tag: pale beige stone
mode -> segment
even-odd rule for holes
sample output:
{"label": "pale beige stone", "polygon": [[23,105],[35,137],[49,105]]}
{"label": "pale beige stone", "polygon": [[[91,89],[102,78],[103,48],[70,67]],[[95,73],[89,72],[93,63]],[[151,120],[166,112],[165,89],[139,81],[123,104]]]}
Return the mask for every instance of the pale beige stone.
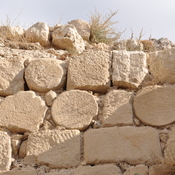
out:
{"label": "pale beige stone", "polygon": [[82,130],[88,127],[91,122],[92,119],[97,115],[98,111],[98,107],[97,103],[94,98],[91,94],[85,91],[77,90],[70,90],[72,91],[68,91],[64,92],[57,97],[53,103],[51,110],[52,114],[52,117],[56,124],[59,125],[63,126],[67,128],[76,129]]}
{"label": "pale beige stone", "polygon": [[15,37],[19,39],[21,35],[22,36],[24,33],[24,29],[20,26],[0,26],[0,33],[6,36],[10,37],[14,37],[15,39]]}
{"label": "pale beige stone", "polygon": [[11,165],[11,142],[10,137],[6,132],[0,131],[0,172],[2,171],[9,170]]}
{"label": "pale beige stone", "polygon": [[127,92],[123,90],[112,90],[108,92],[103,101],[104,104],[102,116],[102,122],[103,126],[107,126],[124,125],[132,125],[133,123],[133,118],[132,103],[132,99],[133,93],[131,92]]}
{"label": "pale beige stone", "polygon": [[90,24],[89,23],[85,21],[80,19],[75,19],[77,20],[73,20],[68,23],[74,25],[80,35],[84,40],[89,41],[90,33]]}
{"label": "pale beige stone", "polygon": [[138,119],[142,121],[145,124],[155,126],[163,126],[174,122],[175,120],[175,97],[174,99],[175,93],[175,87],[170,85],[171,86],[160,86],[154,85],[156,86],[149,86],[144,88],[138,92],[134,100],[134,107],[135,113]]}
{"label": "pale beige stone", "polygon": [[147,66],[146,53],[139,51],[128,52],[124,50],[122,51],[113,51],[113,72],[112,77],[113,85],[118,87],[135,88],[136,88],[141,84],[148,72]]}
{"label": "pale beige stone", "polygon": [[92,129],[84,133],[84,157],[87,164],[111,163],[123,162],[127,162],[134,165],[141,164],[151,164],[161,162],[162,156],[159,138],[158,132],[154,129],[150,127],[139,127],[126,126],[122,127],[103,128],[97,129]]}
{"label": "pale beige stone", "polygon": [[75,57],[74,59],[70,60],[68,68],[68,72],[67,89],[69,90],[74,89],[78,89],[89,90],[99,92],[106,92],[107,90],[110,86],[110,73],[109,71],[111,67],[111,52],[97,51],[89,50],[84,52],[79,56]]}
{"label": "pale beige stone", "polygon": [[41,22],[37,22],[37,23],[30,27],[26,32],[26,37],[27,37],[29,41],[35,42],[39,42],[42,46],[48,46],[50,44],[49,41],[49,26],[45,23]]}
{"label": "pale beige stone", "polygon": [[74,170],[74,175],[121,175],[121,171],[120,168],[115,165],[111,164],[107,164],[105,165],[89,166],[83,166],[79,167]]}
{"label": "pale beige stone", "polygon": [[14,94],[18,92],[19,91],[24,90],[24,82],[23,78],[24,70],[24,59],[20,57],[0,57],[0,95],[5,96]]}
{"label": "pale beige stone", "polygon": [[122,175],[148,175],[148,173],[149,171],[147,166],[143,165],[139,165],[135,166],[132,166],[126,170],[126,172]]}
{"label": "pale beige stone", "polygon": [[174,84],[175,82],[175,48],[173,48],[163,51],[158,51],[149,53],[148,62],[149,66],[149,70],[150,72],[154,77],[156,83],[160,83],[164,84],[168,83],[169,84]]}
{"label": "pale beige stone", "polygon": [[15,134],[11,136],[11,141],[12,151],[13,157],[18,155],[19,148],[21,143],[21,140],[23,136],[19,134]]}
{"label": "pale beige stone", "polygon": [[25,71],[25,79],[29,88],[32,90],[40,92],[47,92],[52,89],[59,89],[63,87],[65,83],[66,71],[66,69],[65,68],[61,66],[62,61],[55,59],[35,59],[37,60],[30,61]]}
{"label": "pale beige stone", "polygon": [[30,91],[22,91],[15,94],[16,95],[6,97],[4,101],[0,104],[0,126],[4,127],[8,129],[13,132],[22,132],[28,131],[33,132],[38,130],[40,125],[43,121],[47,107],[45,106],[45,102],[39,97],[36,96],[34,92]]}
{"label": "pale beige stone", "polygon": [[45,99],[46,103],[48,106],[52,106],[53,102],[57,96],[57,94],[53,91],[51,90],[45,94]]}
{"label": "pale beige stone", "polygon": [[83,52],[84,49],[85,51],[85,44],[83,39],[79,34],[76,29],[74,25],[70,24],[65,24],[67,25],[57,25],[55,28],[55,29],[52,34],[52,44],[59,48],[60,49],[71,50],[69,51],[77,53],[79,54]]}
{"label": "pale beige stone", "polygon": [[22,159],[26,156],[26,154],[27,140],[26,140],[22,142],[19,149],[19,158],[23,158]]}
{"label": "pale beige stone", "polygon": [[28,139],[27,146],[27,154],[24,160],[25,165],[26,164],[35,164],[33,163],[41,164],[45,164],[52,168],[67,168],[77,166],[80,162],[80,132],[77,130],[45,130],[47,131],[42,131],[30,134]]}

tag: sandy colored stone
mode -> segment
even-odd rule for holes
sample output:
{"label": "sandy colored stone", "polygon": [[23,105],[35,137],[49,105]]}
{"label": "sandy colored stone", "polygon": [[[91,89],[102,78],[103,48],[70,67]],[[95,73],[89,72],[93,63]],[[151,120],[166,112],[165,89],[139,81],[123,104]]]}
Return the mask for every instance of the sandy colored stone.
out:
{"label": "sandy colored stone", "polygon": [[2,171],[9,170],[11,165],[11,142],[10,137],[6,132],[0,131],[0,172]]}
{"label": "sandy colored stone", "polygon": [[104,106],[103,109],[102,118],[102,122],[103,126],[107,126],[124,125],[132,125],[133,123],[133,118],[132,103],[132,99],[133,93],[131,92],[127,92],[123,90],[112,90],[108,92],[103,101]]}
{"label": "sandy colored stone", "polygon": [[134,100],[134,107],[135,113],[138,119],[142,121],[145,124],[155,126],[163,126],[174,122],[175,120],[175,97],[174,99],[175,93],[175,87],[170,85],[171,86],[160,86],[154,85],[156,86],[149,86],[144,88],[138,92]]}
{"label": "sandy colored stone", "polygon": [[149,66],[149,70],[150,72],[154,77],[156,83],[160,83],[164,84],[168,83],[169,84],[174,84],[175,82],[175,48],[173,48],[163,51],[158,51],[149,53],[148,62]]}
{"label": "sandy colored stone", "polygon": [[121,171],[120,168],[115,165],[111,164],[107,164],[105,165],[89,166],[83,166],[79,167],[74,170],[74,175],[121,175]]}
{"label": "sandy colored stone", "polygon": [[150,127],[137,127],[126,126],[122,127],[116,127],[108,128],[92,129],[87,131],[84,135],[84,157],[87,164],[111,163],[123,162],[123,161],[134,165],[141,164],[150,164],[157,163],[161,161],[162,156],[159,138],[158,132],[154,129]]}
{"label": "sandy colored stone", "polygon": [[68,72],[67,89],[69,90],[74,89],[78,89],[89,90],[99,92],[106,92],[107,90],[110,86],[110,73],[109,71],[111,67],[111,52],[97,51],[89,50],[84,52],[79,56],[75,57],[74,59],[70,60],[68,68]]}
{"label": "sandy colored stone", "polygon": [[51,110],[53,120],[54,120],[57,125],[60,125],[70,129],[77,129],[82,130],[88,127],[92,120],[94,116],[96,116],[98,112],[98,107],[97,103],[94,98],[91,94],[85,91],[77,90],[70,90],[72,91],[68,91],[64,92],[57,97],[53,103]]}
{"label": "sandy colored stone", "polygon": [[61,65],[62,61],[55,59],[37,59],[35,60],[30,62],[25,71],[25,79],[29,88],[35,91],[42,92],[46,92],[52,89],[59,89],[63,87],[65,83],[66,70]]}
{"label": "sandy colored stone", "polygon": [[85,44],[83,39],[79,34],[76,29],[74,25],[70,24],[65,24],[67,25],[57,25],[55,28],[55,29],[52,34],[52,44],[59,48],[59,49],[63,49],[71,51],[73,53],[77,53],[79,54],[83,52],[84,49],[85,51]]}
{"label": "sandy colored stone", "polygon": [[19,149],[19,158],[23,158],[22,159],[26,156],[26,154],[27,140],[26,140],[22,142]]}
{"label": "sandy colored stone", "polygon": [[37,23],[30,27],[26,32],[26,38],[30,41],[34,42],[38,42],[43,46],[48,46],[50,44],[49,41],[49,26],[45,23],[41,22],[37,22]]}
{"label": "sandy colored stone", "polygon": [[27,153],[25,158],[24,161],[25,164],[35,164],[33,163],[41,164],[45,164],[52,168],[67,168],[77,166],[80,162],[80,132],[77,130],[45,130],[47,131],[42,131],[30,134],[28,139],[27,146]]}
{"label": "sandy colored stone", "polygon": [[47,107],[45,106],[45,102],[39,97],[36,96],[34,92],[30,91],[22,91],[15,94],[16,95],[6,97],[4,101],[0,104],[0,116],[1,114],[0,121],[0,126],[4,127],[8,129],[13,132],[19,132],[24,133],[22,132],[28,131],[33,132],[38,130],[40,125],[43,121]]}
{"label": "sandy colored stone", "polygon": [[68,23],[74,25],[80,35],[84,40],[89,41],[90,33],[90,24],[89,23],[85,21],[80,19],[75,19],[77,20],[73,20]]}
{"label": "sandy colored stone", "polygon": [[19,91],[24,90],[24,81],[23,77],[24,71],[24,59],[19,57],[0,57],[0,95],[5,96],[14,94],[18,92]]}
{"label": "sandy colored stone", "polygon": [[53,91],[51,90],[45,94],[45,99],[46,103],[48,106],[52,106],[53,102],[57,96],[57,94]]}
{"label": "sandy colored stone", "polygon": [[139,165],[135,166],[132,166],[126,170],[126,172],[122,175],[148,175],[148,173],[149,171],[147,166],[143,165]]}
{"label": "sandy colored stone", "polygon": [[141,84],[148,72],[147,66],[146,53],[145,53],[141,51],[136,51],[128,52],[124,50],[120,51],[113,50],[113,68],[112,81],[114,86],[121,87],[132,88],[136,88]]}

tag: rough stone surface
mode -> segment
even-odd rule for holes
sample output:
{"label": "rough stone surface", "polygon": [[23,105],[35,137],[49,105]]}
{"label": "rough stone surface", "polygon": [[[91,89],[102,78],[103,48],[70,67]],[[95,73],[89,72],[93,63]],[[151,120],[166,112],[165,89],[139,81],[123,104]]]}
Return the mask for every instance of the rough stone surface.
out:
{"label": "rough stone surface", "polygon": [[105,97],[103,101],[104,105],[103,109],[102,122],[103,126],[107,126],[124,125],[132,125],[133,123],[133,118],[132,103],[132,99],[133,93],[131,92],[127,92],[123,90],[111,90],[113,91],[109,91],[107,95]]}
{"label": "rough stone surface", "polygon": [[118,87],[135,88],[136,88],[141,84],[148,72],[147,65],[146,57],[146,53],[139,51],[128,52],[123,50],[124,51],[113,51],[113,72],[112,77],[113,85]]}
{"label": "rough stone surface", "polygon": [[76,29],[74,25],[70,24],[65,24],[67,25],[59,25],[55,27],[55,29],[52,34],[52,44],[56,46],[60,49],[70,50],[71,52],[75,52],[79,54],[83,52],[84,49],[85,51],[85,44],[83,39],[79,34]]}
{"label": "rough stone surface", "polygon": [[6,97],[4,101],[0,104],[0,126],[4,127],[8,129],[13,132],[23,132],[28,131],[33,132],[38,130],[40,125],[42,122],[45,115],[46,109],[47,109],[43,100],[35,95],[35,93],[31,91],[27,91],[27,92],[22,91],[15,94],[16,95]]}
{"label": "rough stone surface", "polygon": [[48,167],[55,168],[67,168],[77,166],[80,162],[80,132],[77,130],[45,130],[47,131],[43,131],[30,134],[28,139],[27,146],[27,154],[24,160],[25,165],[26,164],[32,164],[36,163],[41,164],[46,164],[50,166]]}
{"label": "rough stone surface", "polygon": [[171,86],[160,86],[154,85],[156,86],[149,86],[144,88],[138,92],[134,100],[134,107],[135,113],[138,119],[142,121],[145,124],[155,126],[163,126],[171,123],[175,121],[175,97],[174,99],[175,93],[175,87],[170,85]]}
{"label": "rough stone surface", "polygon": [[13,57],[0,57],[0,95],[5,96],[14,94],[21,90],[24,90],[24,82],[23,78],[24,70],[24,61],[21,57],[13,56],[15,57],[11,56]]}
{"label": "rough stone surface", "polygon": [[109,71],[111,67],[111,52],[98,51],[94,51],[90,50],[89,51],[83,52],[83,54],[69,61],[68,72],[67,88],[68,90],[73,89],[81,89],[94,91],[101,92],[106,92],[107,90],[110,86],[110,73]]}
{"label": "rough stone surface", "polygon": [[105,163],[105,162],[109,163],[113,163],[120,162],[124,161],[134,165],[141,164],[150,164],[157,163],[161,161],[162,156],[159,138],[158,132],[154,129],[150,127],[137,127],[126,126],[122,127],[115,127],[109,128],[93,129],[85,132],[84,137],[84,157],[87,164],[94,164]]}
{"label": "rough stone surface", "polygon": [[154,76],[155,82],[156,83],[166,84],[166,83],[170,84],[174,84],[175,82],[175,48],[174,48],[163,51],[158,51],[149,53],[148,61],[150,73]]}
{"label": "rough stone surface", "polygon": [[132,166],[129,168],[127,170],[123,175],[148,175],[148,173],[149,171],[147,166],[143,165],[139,165],[135,166]]}
{"label": "rough stone surface", "polygon": [[57,94],[53,91],[51,90],[45,94],[45,99],[46,103],[48,106],[52,106],[53,102],[57,96]]}
{"label": "rough stone surface", "polygon": [[87,22],[83,20],[79,19],[75,20],[73,20],[68,23],[74,25],[80,35],[84,40],[89,41],[90,33],[90,24]]}
{"label": "rough stone surface", "polygon": [[42,46],[48,46],[49,44],[49,26],[45,23],[41,22],[37,22],[37,23],[30,27],[26,32],[26,37],[27,37],[29,41],[35,42],[39,42]]}
{"label": "rough stone surface", "polygon": [[15,38],[15,37],[19,37],[24,34],[24,29],[20,26],[0,26],[0,33],[4,35],[10,36],[10,35]]}
{"label": "rough stone surface", "polygon": [[0,131],[0,172],[3,171],[8,170],[10,169],[11,161],[11,141],[9,136],[6,132]]}
{"label": "rough stone surface", "polygon": [[34,90],[40,92],[46,92],[52,89],[59,89],[63,87],[65,83],[66,70],[65,69],[63,66],[61,66],[62,61],[55,59],[37,59],[30,62],[25,71],[25,79],[29,88],[32,90]]}
{"label": "rough stone surface", "polygon": [[91,122],[91,121],[95,115],[97,115],[98,110],[98,106],[93,96],[89,93],[85,91],[77,90],[70,90],[72,91],[67,91],[60,94],[54,102],[51,109],[53,119],[57,125],[59,125],[63,126],[67,128],[75,129],[79,129],[81,130],[87,128]]}
{"label": "rough stone surface", "polygon": [[22,142],[19,149],[19,158],[23,158],[27,155],[26,154],[27,140],[26,140]]}
{"label": "rough stone surface", "polygon": [[121,175],[121,170],[115,165],[111,164],[107,164],[105,165],[89,166],[84,166],[78,167],[76,170],[75,168],[74,175]]}

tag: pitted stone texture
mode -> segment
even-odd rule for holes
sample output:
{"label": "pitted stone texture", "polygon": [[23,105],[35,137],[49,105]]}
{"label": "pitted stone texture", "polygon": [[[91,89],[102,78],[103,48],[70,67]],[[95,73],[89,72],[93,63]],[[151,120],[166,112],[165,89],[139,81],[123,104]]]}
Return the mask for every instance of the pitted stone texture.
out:
{"label": "pitted stone texture", "polygon": [[111,52],[97,51],[89,50],[85,52],[84,52],[79,56],[75,57],[74,59],[70,60],[68,68],[68,73],[67,88],[68,90],[72,89],[76,89],[89,90],[99,92],[106,92],[107,90],[110,86],[110,73],[109,71],[111,67]]}
{"label": "pitted stone texture", "polygon": [[87,22],[83,20],[78,19],[74,20],[73,20],[68,23],[74,25],[80,35],[84,40],[89,41],[90,33],[90,24]]}
{"label": "pitted stone texture", "polygon": [[27,146],[27,154],[24,160],[25,165],[26,164],[35,164],[33,163],[41,164],[45,164],[52,168],[66,168],[73,167],[77,166],[80,162],[80,132],[77,130],[45,130],[47,131],[42,131],[30,134],[28,139]]}
{"label": "pitted stone texture", "polygon": [[113,85],[118,87],[135,88],[136,88],[141,84],[148,72],[147,65],[146,57],[146,53],[145,53],[141,51],[135,51],[131,52],[123,51],[113,51],[113,73],[112,77]]}
{"label": "pitted stone texture", "polygon": [[74,170],[74,175],[121,175],[121,171],[120,168],[115,165],[111,164],[107,164],[105,165],[89,166],[84,166],[78,167],[78,168]]}
{"label": "pitted stone texture", "polygon": [[69,50],[73,52],[79,53],[79,54],[83,52],[84,49],[85,51],[85,44],[83,39],[79,34],[76,29],[74,25],[70,24],[65,24],[67,25],[57,25],[55,28],[55,29],[52,34],[52,44],[56,46],[60,49],[64,49]]}
{"label": "pitted stone texture", "polygon": [[57,94],[53,91],[51,90],[45,94],[45,99],[46,103],[48,106],[52,106],[53,102],[57,96]]}
{"label": "pitted stone texture", "polygon": [[0,131],[0,172],[2,171],[9,170],[11,165],[11,142],[10,137],[6,132]]}
{"label": "pitted stone texture", "polygon": [[35,132],[33,131],[38,131],[39,127],[43,120],[47,107],[45,106],[45,102],[40,98],[36,96],[34,92],[30,91],[22,91],[15,94],[16,95],[6,97],[4,101],[0,104],[0,126],[4,127],[8,129],[13,132],[18,132],[22,133],[26,131]]}
{"label": "pitted stone texture", "polygon": [[6,57],[0,57],[0,95],[5,96],[14,94],[20,91],[24,90],[24,82],[23,78],[24,70],[24,59],[19,57],[10,57],[4,58]]}
{"label": "pitted stone texture", "polygon": [[29,41],[35,42],[39,42],[42,46],[48,46],[49,44],[49,26],[45,23],[41,22],[37,22],[37,23],[30,27],[26,32],[26,37],[27,37]]}
{"label": "pitted stone texture", "polygon": [[70,90],[72,91],[68,91],[64,92],[57,97],[53,103],[51,110],[53,119],[57,125],[60,125],[70,129],[77,129],[82,130],[87,128],[91,122],[92,119],[97,115],[98,111],[98,107],[97,103],[94,98],[91,94],[85,91],[77,90]]}
{"label": "pitted stone texture", "polygon": [[149,53],[148,61],[150,73],[154,76],[155,82],[155,83],[159,83],[166,84],[166,83],[170,84],[174,84],[175,82],[175,48],[174,48],[163,51],[158,51]]}
{"label": "pitted stone texture", "polygon": [[148,175],[148,173],[149,171],[147,166],[143,165],[139,165],[135,166],[132,166],[126,170],[126,172],[122,175]]}
{"label": "pitted stone texture", "polygon": [[103,126],[107,126],[124,125],[132,125],[133,123],[133,118],[132,103],[132,99],[133,93],[131,92],[127,92],[123,90],[113,90],[108,92],[103,101],[104,104],[102,118],[102,122]]}
{"label": "pitted stone texture", "polygon": [[150,127],[137,127],[126,126],[122,127],[103,128],[97,129],[92,129],[84,133],[84,157],[87,164],[111,163],[115,163],[124,161],[134,165],[141,164],[150,164],[157,163],[161,161],[162,156],[159,138],[158,132],[154,129]]}
{"label": "pitted stone texture", "polygon": [[30,62],[25,71],[25,79],[29,88],[32,90],[40,92],[46,92],[52,89],[59,89],[63,87],[65,83],[65,80],[66,72],[65,68],[61,66],[62,61],[55,59],[37,59],[35,60]]}
{"label": "pitted stone texture", "polygon": [[163,126],[171,123],[175,121],[175,97],[174,99],[175,93],[175,87],[170,85],[171,86],[163,86],[163,87],[155,85],[156,86],[148,86],[139,91],[136,96],[134,100],[134,107],[135,113],[138,119],[142,121],[145,124],[153,126]]}

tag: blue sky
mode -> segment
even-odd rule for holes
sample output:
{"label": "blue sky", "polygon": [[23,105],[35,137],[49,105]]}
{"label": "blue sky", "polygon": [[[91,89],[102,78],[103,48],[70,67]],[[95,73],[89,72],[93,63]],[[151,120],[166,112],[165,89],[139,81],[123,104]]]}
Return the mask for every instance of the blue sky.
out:
{"label": "blue sky", "polygon": [[[131,35],[131,29],[133,29],[134,37],[138,37],[142,27],[145,34],[142,39],[148,39],[150,35],[154,38],[158,39],[162,37],[166,37],[175,43],[175,0],[0,0],[0,21],[6,22],[7,15],[10,18],[12,23],[20,25],[26,29],[32,25],[37,22],[45,22],[51,26],[58,23],[65,24],[70,21],[74,19],[81,19],[89,22],[89,15],[94,12],[94,6],[101,14],[106,14],[110,12],[110,10],[115,11],[119,10],[118,12],[112,19],[119,22],[114,26],[120,31],[125,31],[123,35],[122,34],[122,39],[128,39]],[[14,21],[17,17],[17,19],[14,23]]]}

